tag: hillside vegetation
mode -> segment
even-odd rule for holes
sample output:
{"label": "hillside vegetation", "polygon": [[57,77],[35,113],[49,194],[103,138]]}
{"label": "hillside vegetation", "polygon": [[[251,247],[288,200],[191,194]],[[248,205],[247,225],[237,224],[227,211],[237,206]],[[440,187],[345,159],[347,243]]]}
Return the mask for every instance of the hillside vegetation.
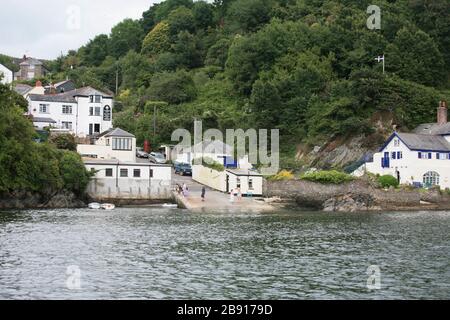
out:
{"label": "hillside vegetation", "polygon": [[[390,119],[383,129],[389,131],[392,124],[403,130],[410,130],[420,123],[434,121],[439,99],[449,99],[450,49],[450,2],[446,0],[369,0],[217,0],[212,3],[187,0],[167,0],[149,7],[140,20],[127,19],[112,28],[111,33],[97,36],[84,46],[49,63],[52,73],[46,82],[64,79],[68,76],[79,84],[116,91],[116,71],[119,76],[115,124],[136,134],[139,144],[146,138],[154,145],[161,142],[170,142],[170,133],[177,128],[192,129],[194,119],[202,119],[205,128],[280,128],[284,168],[302,164],[295,161],[296,146],[300,144],[310,147],[323,144],[338,137],[344,138],[360,135],[373,138],[376,134],[386,134],[380,127],[379,119]],[[376,3],[381,9],[381,30],[370,30],[366,27],[367,7]],[[382,65],[374,59],[384,53],[386,57],[386,75],[382,74]],[[157,135],[153,135],[153,109],[157,110]]]}

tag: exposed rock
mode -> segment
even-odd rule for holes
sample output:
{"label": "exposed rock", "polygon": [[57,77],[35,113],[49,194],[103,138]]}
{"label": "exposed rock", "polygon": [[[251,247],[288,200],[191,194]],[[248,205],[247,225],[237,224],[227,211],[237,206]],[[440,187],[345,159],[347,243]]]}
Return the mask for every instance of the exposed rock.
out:
{"label": "exposed rock", "polygon": [[86,206],[85,202],[73,193],[68,191],[62,191],[52,194],[47,194],[20,191],[18,192],[0,194],[0,209],[18,209],[41,208],[77,208]]}

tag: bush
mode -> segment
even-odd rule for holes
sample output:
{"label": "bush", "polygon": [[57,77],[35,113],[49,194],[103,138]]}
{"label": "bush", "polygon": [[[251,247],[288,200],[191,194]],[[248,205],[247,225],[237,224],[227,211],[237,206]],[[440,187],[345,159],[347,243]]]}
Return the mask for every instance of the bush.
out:
{"label": "bush", "polygon": [[377,178],[380,185],[384,188],[395,187],[395,188],[398,187],[399,183],[397,179],[394,176],[390,175],[384,175]]}
{"label": "bush", "polygon": [[77,144],[76,144],[74,135],[68,134],[56,134],[58,135],[54,135],[49,138],[49,142],[54,145],[59,149],[63,149],[72,151],[76,151]]}
{"label": "bush", "polygon": [[61,177],[63,181],[63,188],[70,191],[74,192],[75,194],[80,195],[84,192],[89,182],[92,173],[88,172],[79,154],[72,152],[68,151],[64,151],[60,160],[59,166],[60,172]]}
{"label": "bush", "polygon": [[301,178],[302,179],[314,182],[322,183],[327,184],[339,184],[351,181],[354,179],[352,176],[343,172],[333,170],[329,171],[319,171],[307,173],[302,175]]}
{"label": "bush", "polygon": [[277,181],[290,180],[294,178],[292,171],[285,170],[281,170],[280,172],[275,175],[272,176],[268,178],[269,180],[273,181]]}

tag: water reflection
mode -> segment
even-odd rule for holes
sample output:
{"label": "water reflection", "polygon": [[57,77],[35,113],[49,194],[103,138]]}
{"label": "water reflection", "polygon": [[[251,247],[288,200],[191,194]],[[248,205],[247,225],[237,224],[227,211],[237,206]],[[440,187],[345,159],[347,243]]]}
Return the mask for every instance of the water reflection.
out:
{"label": "water reflection", "polygon": [[[222,212],[193,214],[183,210],[154,208],[122,208],[110,212],[87,210],[61,210],[10,212],[0,213],[0,298],[55,299],[140,298],[155,299],[229,299],[370,298],[449,298],[450,212],[436,212],[352,214],[285,211],[267,214]],[[382,289],[377,291],[370,291],[366,288],[367,266],[380,265]],[[81,268],[81,290],[69,291],[66,286],[66,268],[72,264]]]}

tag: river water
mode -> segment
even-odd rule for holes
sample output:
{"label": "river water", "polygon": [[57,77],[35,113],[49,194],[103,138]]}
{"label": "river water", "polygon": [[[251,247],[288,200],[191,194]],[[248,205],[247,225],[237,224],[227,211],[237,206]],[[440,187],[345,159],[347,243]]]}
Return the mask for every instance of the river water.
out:
{"label": "river water", "polygon": [[[240,212],[190,213],[183,209],[153,208],[119,208],[110,212],[81,209],[0,212],[0,299],[335,299],[450,299],[450,212],[429,212],[349,214],[338,213],[304,212],[288,210],[265,214]],[[375,264],[380,270],[380,289],[369,290],[367,268]]]}

